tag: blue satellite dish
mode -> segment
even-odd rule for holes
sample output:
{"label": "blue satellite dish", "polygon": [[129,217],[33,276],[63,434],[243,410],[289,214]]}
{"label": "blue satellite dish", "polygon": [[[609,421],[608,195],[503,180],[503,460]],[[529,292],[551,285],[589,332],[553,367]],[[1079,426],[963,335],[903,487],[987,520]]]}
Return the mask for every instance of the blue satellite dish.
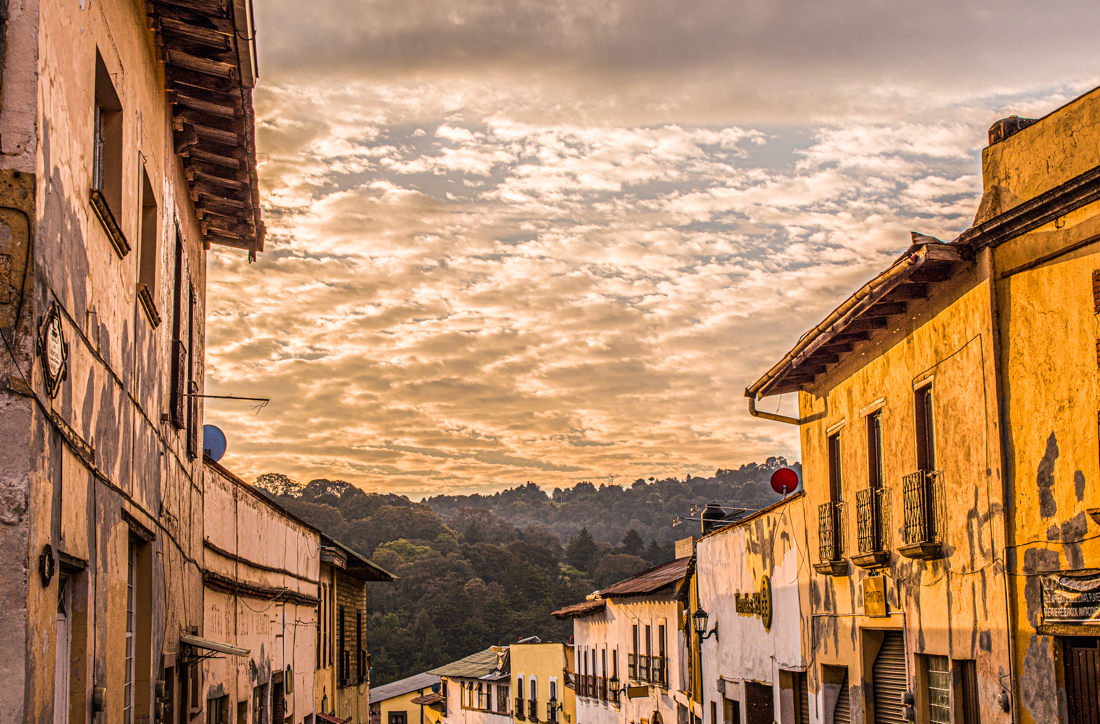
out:
{"label": "blue satellite dish", "polygon": [[224,455],[227,449],[227,439],[224,433],[215,425],[204,425],[203,432],[203,453],[216,462],[220,460]]}

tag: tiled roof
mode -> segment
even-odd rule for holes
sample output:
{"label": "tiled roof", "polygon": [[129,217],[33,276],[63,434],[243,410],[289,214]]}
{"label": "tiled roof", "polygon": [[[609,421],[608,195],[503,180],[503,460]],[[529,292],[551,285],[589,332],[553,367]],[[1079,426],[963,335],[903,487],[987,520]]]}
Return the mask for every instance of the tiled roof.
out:
{"label": "tiled roof", "polygon": [[471,655],[459,660],[432,670],[428,673],[455,678],[464,678],[479,679],[498,672],[505,673],[509,672],[509,658],[505,649],[502,662],[498,667],[498,653],[492,648]]}
{"label": "tiled roof", "polygon": [[424,689],[429,689],[441,681],[440,676],[430,673],[423,673],[378,687],[370,687],[369,700],[371,704]]}
{"label": "tiled roof", "polygon": [[415,698],[411,700],[412,704],[429,706],[439,704],[443,702],[445,697],[440,693],[433,693]]}
{"label": "tiled roof", "polygon": [[579,618],[597,613],[605,609],[606,605],[606,601],[599,599],[593,599],[570,605],[554,611],[552,615],[561,619]]}
{"label": "tiled roof", "polygon": [[687,556],[649,569],[599,592],[602,598],[641,596],[654,593],[677,582],[685,576],[691,557]]}

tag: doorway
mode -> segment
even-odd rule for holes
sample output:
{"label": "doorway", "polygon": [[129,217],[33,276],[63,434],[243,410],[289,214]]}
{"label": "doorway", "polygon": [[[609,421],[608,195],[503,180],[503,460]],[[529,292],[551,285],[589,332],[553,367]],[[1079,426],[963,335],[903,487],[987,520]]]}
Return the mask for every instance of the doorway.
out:
{"label": "doorway", "polygon": [[1100,638],[1084,637],[1062,637],[1065,682],[1069,719],[1076,724],[1100,724],[1100,655]]}

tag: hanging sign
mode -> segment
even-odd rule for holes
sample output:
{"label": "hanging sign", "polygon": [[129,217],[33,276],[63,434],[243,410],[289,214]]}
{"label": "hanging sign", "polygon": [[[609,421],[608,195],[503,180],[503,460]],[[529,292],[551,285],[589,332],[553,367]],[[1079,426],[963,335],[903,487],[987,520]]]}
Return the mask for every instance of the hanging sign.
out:
{"label": "hanging sign", "polygon": [[1095,575],[1079,577],[1056,574],[1041,576],[1042,596],[1042,612],[1044,623],[1096,624],[1100,624],[1100,575]]}
{"label": "hanging sign", "polygon": [[50,398],[56,397],[62,381],[67,377],[68,367],[67,361],[68,353],[68,346],[63,333],[62,322],[55,302],[51,307],[40,329],[37,347],[39,355],[42,360],[46,389]]}
{"label": "hanging sign", "polygon": [[885,582],[885,578],[881,576],[873,576],[864,579],[863,583],[864,603],[864,607],[865,615],[872,617],[882,617],[887,616]]}
{"label": "hanging sign", "polygon": [[760,617],[766,631],[770,630],[772,619],[772,597],[769,576],[763,576],[760,582],[759,591],[744,594],[734,593],[736,611],[740,615]]}

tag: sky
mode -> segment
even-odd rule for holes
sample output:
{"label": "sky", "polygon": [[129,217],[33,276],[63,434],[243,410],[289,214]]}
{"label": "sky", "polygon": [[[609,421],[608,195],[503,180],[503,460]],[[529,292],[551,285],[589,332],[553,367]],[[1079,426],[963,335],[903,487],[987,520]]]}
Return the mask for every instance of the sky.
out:
{"label": "sky", "polygon": [[[1099,2],[838,0],[453,0],[257,0],[255,4],[260,80],[254,95],[267,250],[251,265],[239,251],[215,249],[208,257],[207,393],[271,398],[260,411],[243,402],[207,400],[206,420],[228,434],[226,465],[248,478],[275,471],[299,480],[343,479],[368,490],[410,495],[495,491],[531,480],[546,488],[714,473],[776,455],[799,459],[797,428],[749,417],[743,392],[812,326],[907,247],[911,230],[950,240],[971,225],[981,194],[981,155],[989,125],[1007,115],[1039,117],[1100,84]],[[794,397],[761,402],[760,408],[793,412]]]}

